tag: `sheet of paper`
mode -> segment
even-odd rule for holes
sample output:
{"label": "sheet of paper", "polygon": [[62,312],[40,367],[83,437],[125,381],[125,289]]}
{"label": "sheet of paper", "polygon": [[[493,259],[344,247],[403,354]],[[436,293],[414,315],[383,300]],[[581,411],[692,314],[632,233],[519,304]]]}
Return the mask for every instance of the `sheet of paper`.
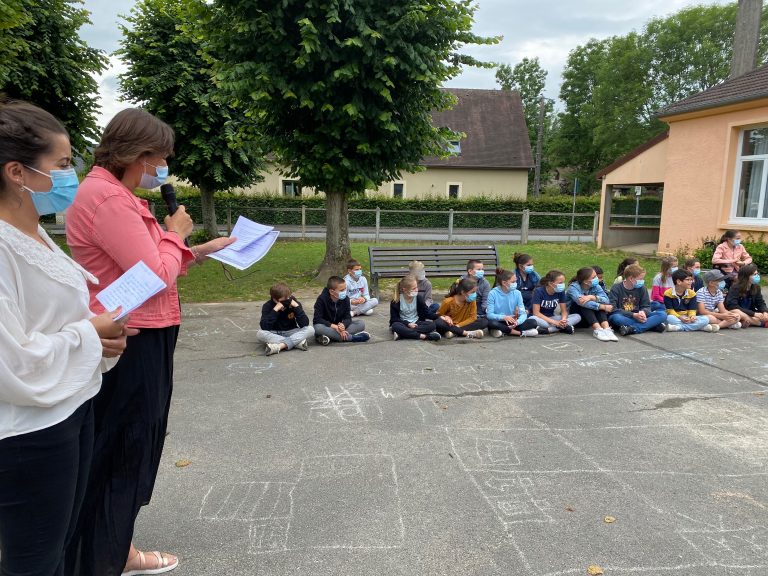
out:
{"label": "sheet of paper", "polygon": [[253,221],[241,215],[238,219],[232,230],[231,236],[236,237],[237,241],[226,248],[236,250],[240,250],[248,245],[255,240],[274,230],[272,226],[264,225]]}
{"label": "sheet of paper", "polygon": [[111,284],[95,296],[107,311],[112,311],[122,306],[121,314],[117,319],[121,318],[135,309],[162,290],[166,288],[166,284],[141,260]]}
{"label": "sheet of paper", "polygon": [[[279,231],[273,230],[251,241],[238,250],[232,248],[240,241],[239,237],[237,242],[219,251],[208,255],[212,258],[234,267],[239,270],[243,270],[251,266],[266,255],[279,235]],[[233,236],[235,232],[233,228]]]}

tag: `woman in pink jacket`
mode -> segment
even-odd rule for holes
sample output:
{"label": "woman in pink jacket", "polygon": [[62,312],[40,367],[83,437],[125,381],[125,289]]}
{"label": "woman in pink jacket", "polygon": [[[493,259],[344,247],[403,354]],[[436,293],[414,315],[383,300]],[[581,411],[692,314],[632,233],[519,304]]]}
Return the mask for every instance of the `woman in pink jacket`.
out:
{"label": "woman in pink jacket", "polygon": [[740,268],[745,265],[752,263],[752,258],[742,244],[741,232],[734,230],[728,230],[721,236],[720,243],[715,250],[712,259],[712,264],[732,279],[736,277]]}
{"label": "woman in pink jacket", "polygon": [[[76,261],[100,279],[101,286],[108,285],[141,260],[163,280],[168,287],[133,312],[128,326],[141,331],[128,339],[127,349],[115,367],[104,375],[103,385],[93,404],[96,422],[94,459],[81,519],[70,551],[80,551],[68,558],[68,573],[84,576],[114,576],[122,574],[157,574],[173,569],[179,561],[172,555],[156,552],[145,554],[132,546],[134,524],[140,508],[150,501],[162,451],[172,390],[173,358],[181,317],[176,281],[190,266],[234,241],[223,237],[190,249],[183,243],[194,227],[183,206],[166,219],[164,231],[149,211],[147,202],[133,195],[136,188],[152,189],[162,184],[168,173],[167,159],[173,152],[174,132],[167,124],[141,109],[127,109],[117,114],[108,124],[94,153],[95,166],[80,185],[77,198],[67,214],[67,240]],[[103,309],[94,296],[100,287],[90,284],[91,309],[98,314]]]}

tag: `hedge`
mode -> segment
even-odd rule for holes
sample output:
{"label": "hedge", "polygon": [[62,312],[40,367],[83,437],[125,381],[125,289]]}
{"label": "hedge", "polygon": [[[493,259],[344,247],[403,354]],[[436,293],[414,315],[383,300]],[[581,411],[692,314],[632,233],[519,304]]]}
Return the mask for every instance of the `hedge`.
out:
{"label": "hedge", "polygon": [[[375,209],[399,211],[394,213],[381,212],[381,227],[426,228],[447,228],[449,208],[455,211],[508,212],[521,212],[525,209],[535,212],[554,212],[568,214],[563,216],[530,216],[531,229],[569,229],[571,221],[572,198],[558,197],[523,201],[479,197],[461,200],[439,198],[405,199],[377,196],[349,199],[349,209]],[[270,225],[299,225],[301,221],[300,207],[324,209],[326,200],[321,196],[311,196],[296,198],[273,195],[262,196],[227,193],[216,193],[215,198],[218,224],[226,223],[226,210],[231,209],[233,222],[241,214],[253,220]],[[520,228],[522,216],[516,215],[476,215],[454,214],[454,228]],[[591,230],[593,225],[592,214],[599,209],[599,197],[586,197],[576,199],[576,213],[586,213],[591,216],[574,218],[574,229]],[[202,222],[199,193],[193,188],[177,187],[178,202],[185,206],[195,222]],[[375,212],[363,213],[349,212],[350,226],[375,226]],[[139,192],[139,195],[154,203],[156,215],[161,222],[166,213],[165,206],[158,192]],[[325,225],[325,211],[306,211],[306,225]],[[443,214],[425,214],[424,211],[439,211]],[[406,213],[405,210],[418,211],[418,213]]]}
{"label": "hedge", "polygon": [[[753,263],[757,266],[759,271],[764,274],[768,274],[768,245],[764,240],[761,234],[759,238],[750,237],[743,242],[744,247],[753,259]],[[717,240],[711,239],[708,243],[694,251],[695,257],[699,259],[703,268],[711,268],[712,257]]]}

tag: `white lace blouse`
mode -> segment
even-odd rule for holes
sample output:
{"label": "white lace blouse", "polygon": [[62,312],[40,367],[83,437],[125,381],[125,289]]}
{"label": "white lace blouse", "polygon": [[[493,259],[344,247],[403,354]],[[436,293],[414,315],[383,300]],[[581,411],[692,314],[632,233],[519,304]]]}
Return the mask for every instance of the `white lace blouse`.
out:
{"label": "white lace blouse", "polygon": [[84,402],[97,394],[101,384],[102,356],[101,342],[89,318],[93,316],[88,307],[89,297],[86,280],[97,280],[67,256],[40,227],[39,233],[51,249],[47,248],[0,219],[0,439],[44,429],[65,420]]}

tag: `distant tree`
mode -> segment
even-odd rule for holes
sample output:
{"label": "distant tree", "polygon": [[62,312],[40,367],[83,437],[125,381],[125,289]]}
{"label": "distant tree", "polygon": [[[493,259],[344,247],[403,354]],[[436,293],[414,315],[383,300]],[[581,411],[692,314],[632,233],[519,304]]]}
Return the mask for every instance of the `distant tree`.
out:
{"label": "distant tree", "polygon": [[120,76],[120,87],[124,96],[138,103],[173,127],[176,133],[175,156],[169,161],[172,173],[189,181],[200,189],[204,229],[213,237],[218,235],[213,192],[236,187],[245,187],[258,180],[260,171],[264,165],[255,136],[243,136],[238,127],[249,122],[242,112],[216,97],[217,89],[212,80],[209,63],[202,59],[200,40],[182,25],[188,23],[197,0],[140,0],[126,20],[130,26],[122,26],[121,48],[117,53],[127,65],[128,71]]}
{"label": "distant tree", "polygon": [[399,178],[401,172],[419,171],[419,161],[425,156],[444,155],[454,134],[449,128],[431,125],[432,112],[447,109],[455,100],[440,88],[445,81],[456,76],[464,65],[481,65],[478,61],[459,52],[463,44],[494,44],[498,39],[481,38],[471,32],[475,7],[470,0],[391,0],[385,3],[362,0],[282,0],[218,0],[209,6],[208,17],[202,20],[202,29],[218,59],[218,82],[244,110],[264,137],[264,144],[289,176],[300,178],[302,186],[315,188],[326,193],[327,232],[325,257],[317,275],[342,272],[350,254],[346,195],[378,187],[381,183]]}
{"label": "distant tree", "polygon": [[90,22],[87,11],[80,7],[82,0],[0,0],[0,91],[11,97],[30,101],[55,115],[67,127],[74,151],[82,155],[91,143],[99,137],[96,116],[99,109],[97,98],[98,85],[92,76],[106,70],[107,58],[102,51],[88,47],[79,36],[79,29]]}

